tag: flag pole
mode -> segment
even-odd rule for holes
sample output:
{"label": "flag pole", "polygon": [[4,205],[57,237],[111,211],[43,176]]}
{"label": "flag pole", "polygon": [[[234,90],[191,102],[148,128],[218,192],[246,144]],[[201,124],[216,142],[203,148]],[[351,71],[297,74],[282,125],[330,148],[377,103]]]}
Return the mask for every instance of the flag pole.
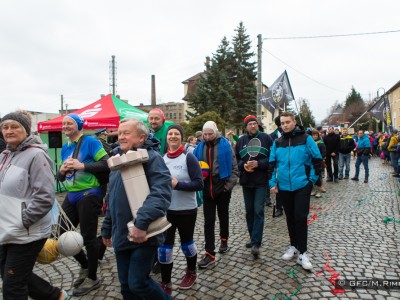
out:
{"label": "flag pole", "polygon": [[262,52],[262,35],[260,34],[256,37],[258,37],[258,51],[257,70],[257,91],[256,108],[256,112],[257,118],[261,118],[262,120],[262,115],[260,99],[262,94],[262,80],[261,76]]}
{"label": "flag pole", "polygon": [[354,124],[358,122],[358,120],[360,120],[367,112],[368,114],[368,110],[366,111],[358,118],[356,118],[358,119],[354,121],[348,128],[351,128]]}
{"label": "flag pole", "polygon": [[350,128],[356,123],[367,113],[381,100],[382,96],[376,101],[374,101],[376,102],[372,104],[364,113],[351,124],[348,128]]}

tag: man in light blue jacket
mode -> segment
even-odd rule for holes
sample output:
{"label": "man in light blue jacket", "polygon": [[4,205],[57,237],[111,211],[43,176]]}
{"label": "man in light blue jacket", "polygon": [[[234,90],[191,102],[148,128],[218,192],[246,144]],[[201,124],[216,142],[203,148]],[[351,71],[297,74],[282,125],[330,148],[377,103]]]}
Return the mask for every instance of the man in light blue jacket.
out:
{"label": "man in light blue jacket", "polygon": [[291,245],[282,257],[285,260],[290,260],[299,252],[297,263],[307,270],[312,270],[312,265],[307,254],[307,240],[308,230],[307,219],[309,211],[311,191],[319,176],[322,162],[322,158],[319,150],[312,137],[306,134],[303,127],[297,125],[294,115],[288,111],[281,114],[281,126],[283,130],[283,134],[280,138],[276,139],[271,149],[269,161],[270,166],[268,170],[270,179],[269,184],[271,189],[271,193],[277,194],[277,199],[282,201],[286,216]]}
{"label": "man in light blue jacket", "polygon": [[364,183],[368,183],[369,171],[368,163],[370,155],[371,155],[371,144],[368,135],[365,135],[363,130],[359,130],[358,135],[357,156],[356,164],[355,165],[356,171],[355,176],[351,179],[355,181],[359,181],[359,175],[361,162],[363,164],[365,172],[365,176]]}

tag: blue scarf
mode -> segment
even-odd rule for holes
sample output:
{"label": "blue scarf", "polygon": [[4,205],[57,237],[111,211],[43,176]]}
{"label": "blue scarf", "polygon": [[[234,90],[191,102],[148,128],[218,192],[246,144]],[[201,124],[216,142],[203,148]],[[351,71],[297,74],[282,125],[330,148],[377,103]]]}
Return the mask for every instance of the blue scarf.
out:
{"label": "blue scarf", "polygon": [[[219,176],[221,180],[228,180],[232,173],[232,150],[229,141],[222,136],[218,144],[218,156],[219,172]],[[203,158],[203,154],[205,142],[203,141],[195,148],[193,153],[199,161],[205,160]]]}

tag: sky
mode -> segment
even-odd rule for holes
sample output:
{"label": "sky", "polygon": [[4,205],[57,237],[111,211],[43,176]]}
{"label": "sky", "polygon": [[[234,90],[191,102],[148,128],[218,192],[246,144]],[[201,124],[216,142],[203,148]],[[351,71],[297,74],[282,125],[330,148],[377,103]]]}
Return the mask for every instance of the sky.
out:
{"label": "sky", "polygon": [[[133,105],[150,104],[151,94],[151,75],[155,75],[157,103],[181,100],[185,93],[182,81],[204,70],[205,57],[214,55],[224,35],[231,41],[240,22],[243,22],[252,43],[252,51],[257,54],[257,35],[261,34],[263,38],[262,69],[262,81],[269,87],[283,71],[287,71],[295,99],[306,98],[317,121],[326,118],[328,109],[337,101],[344,102],[353,85],[366,101],[373,99],[378,92],[382,94],[400,81],[400,0],[338,0],[332,1],[310,0],[270,0],[250,1],[228,0],[179,1],[85,0],[36,0],[1,0],[0,21],[0,114],[4,115],[16,109],[56,113],[61,107],[61,94],[69,108],[80,108],[99,99],[101,94],[111,93],[109,68],[112,54],[116,57],[117,94]],[[370,34],[330,38],[296,39],[271,39],[276,38],[322,36],[381,32],[398,31],[385,34]]]}

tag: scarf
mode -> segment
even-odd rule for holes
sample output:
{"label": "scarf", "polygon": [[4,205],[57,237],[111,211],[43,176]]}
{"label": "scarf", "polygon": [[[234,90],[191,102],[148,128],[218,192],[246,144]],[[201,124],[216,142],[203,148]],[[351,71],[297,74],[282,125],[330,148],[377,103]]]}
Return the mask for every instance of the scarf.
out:
{"label": "scarf", "polygon": [[167,157],[170,158],[175,158],[177,157],[184,152],[184,145],[181,145],[176,151],[172,152],[170,148],[168,146],[167,153]]}
{"label": "scarf", "polygon": [[[221,138],[218,144],[218,158],[219,172],[220,172],[219,176],[221,180],[228,180],[230,177],[232,173],[232,150],[228,140],[222,137]],[[203,154],[205,142],[204,143],[204,139],[194,150],[193,154],[196,156],[199,161],[203,161]]]}

